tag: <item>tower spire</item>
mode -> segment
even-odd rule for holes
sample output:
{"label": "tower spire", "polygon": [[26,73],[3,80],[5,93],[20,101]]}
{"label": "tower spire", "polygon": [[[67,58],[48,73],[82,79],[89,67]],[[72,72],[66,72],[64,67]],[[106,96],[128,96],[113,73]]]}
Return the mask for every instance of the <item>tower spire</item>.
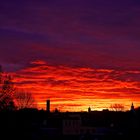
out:
{"label": "tower spire", "polygon": [[130,111],[134,111],[134,106],[133,102],[132,102]]}

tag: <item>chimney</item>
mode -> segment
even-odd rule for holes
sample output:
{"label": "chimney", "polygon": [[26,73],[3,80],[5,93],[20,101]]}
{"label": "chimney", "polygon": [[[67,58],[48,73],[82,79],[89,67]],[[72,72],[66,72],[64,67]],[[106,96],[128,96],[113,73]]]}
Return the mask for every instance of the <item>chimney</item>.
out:
{"label": "chimney", "polygon": [[50,110],[50,100],[49,98],[46,102],[46,110],[49,114]]}

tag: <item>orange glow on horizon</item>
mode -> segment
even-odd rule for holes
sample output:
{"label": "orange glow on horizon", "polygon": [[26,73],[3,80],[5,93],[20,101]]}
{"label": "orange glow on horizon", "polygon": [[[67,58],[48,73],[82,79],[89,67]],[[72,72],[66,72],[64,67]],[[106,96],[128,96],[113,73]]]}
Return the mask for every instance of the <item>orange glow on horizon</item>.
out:
{"label": "orange glow on horizon", "polygon": [[61,111],[86,111],[89,106],[94,110],[100,110],[108,108],[111,104],[118,103],[125,105],[125,109],[129,109],[132,101],[135,106],[139,106],[140,102],[140,95],[138,94],[140,91],[140,83],[136,78],[140,73],[140,71],[115,70],[105,69],[83,68],[77,67],[59,66],[55,66],[47,65],[46,62],[40,61],[39,60],[31,63],[30,67],[20,70],[13,74],[15,85],[20,89],[26,90],[32,93],[35,99],[38,104],[38,109],[45,109],[46,105],[46,101],[49,97],[51,100],[51,110],[57,108]]}

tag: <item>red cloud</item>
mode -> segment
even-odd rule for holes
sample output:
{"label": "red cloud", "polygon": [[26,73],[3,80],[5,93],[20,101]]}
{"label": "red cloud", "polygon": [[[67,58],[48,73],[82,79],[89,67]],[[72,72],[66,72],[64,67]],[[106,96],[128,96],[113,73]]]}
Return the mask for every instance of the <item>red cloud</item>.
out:
{"label": "red cloud", "polygon": [[[90,105],[97,109],[101,109],[107,107],[111,104],[115,102],[120,102],[124,103],[128,107],[133,100],[137,105],[140,99],[140,93],[139,95],[140,89],[139,82],[137,78],[139,75],[140,71],[124,71],[108,69],[98,69],[79,67],[56,66],[48,65],[44,62],[40,61],[36,61],[31,63],[30,67],[21,70],[13,74],[15,78],[15,82],[18,88],[25,89],[33,93],[34,96],[39,105],[39,108],[45,108],[46,99],[50,98],[52,102],[52,110],[56,107],[64,111],[69,109],[72,110],[85,110]],[[75,105],[75,107],[72,106]]]}

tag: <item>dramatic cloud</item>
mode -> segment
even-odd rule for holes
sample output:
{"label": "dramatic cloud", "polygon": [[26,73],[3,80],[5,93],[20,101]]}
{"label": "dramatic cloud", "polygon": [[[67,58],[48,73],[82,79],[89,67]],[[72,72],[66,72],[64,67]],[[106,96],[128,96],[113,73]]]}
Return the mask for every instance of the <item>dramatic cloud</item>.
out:
{"label": "dramatic cloud", "polygon": [[103,69],[85,68],[81,67],[75,68],[77,67],[55,66],[47,65],[45,62],[38,60],[34,62],[31,62],[30,67],[20,70],[13,74],[17,87],[32,92],[36,99],[40,108],[45,108],[45,102],[49,97],[52,102],[52,110],[56,107],[62,110],[67,110],[70,105],[72,110],[73,105],[75,105],[74,110],[84,110],[88,108],[88,106],[92,106],[96,109],[102,109],[110,106],[110,104],[117,103],[122,103],[128,108],[133,100],[138,106],[140,99],[140,90],[139,81],[137,80],[138,76],[140,79],[140,71],[129,71],[123,70],[123,71],[108,69]]}
{"label": "dramatic cloud", "polygon": [[[138,103],[139,98],[140,76],[140,27],[140,4],[139,0],[60,0],[2,0],[0,6],[0,63],[5,71],[16,73],[17,80],[16,83],[22,88],[26,88],[33,92],[40,104],[44,104],[45,99],[49,97],[48,94],[56,100],[60,100],[59,104],[61,105],[66,104],[69,106],[68,101],[72,106],[78,104],[77,109],[80,109],[79,104],[85,108],[85,103],[93,103],[95,99],[101,99],[96,102],[96,107],[102,108],[107,103],[119,102],[120,99],[128,105],[128,98],[130,102],[134,100]],[[62,103],[61,101],[66,99],[67,96],[69,100]],[[73,96],[72,102],[70,101]]]}

